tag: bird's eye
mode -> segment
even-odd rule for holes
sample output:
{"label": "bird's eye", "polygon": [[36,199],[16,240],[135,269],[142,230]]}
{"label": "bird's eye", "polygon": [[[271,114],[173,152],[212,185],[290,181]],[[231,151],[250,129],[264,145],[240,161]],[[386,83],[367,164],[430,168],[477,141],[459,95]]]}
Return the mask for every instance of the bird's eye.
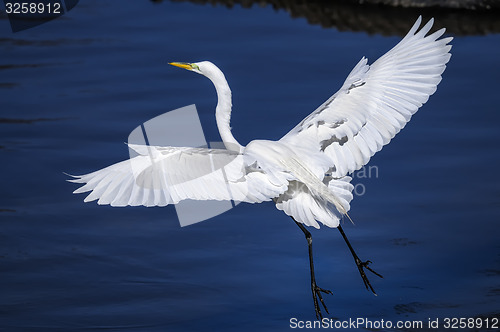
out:
{"label": "bird's eye", "polygon": [[191,66],[193,69],[200,70],[198,66],[199,65],[193,64],[191,64]]}

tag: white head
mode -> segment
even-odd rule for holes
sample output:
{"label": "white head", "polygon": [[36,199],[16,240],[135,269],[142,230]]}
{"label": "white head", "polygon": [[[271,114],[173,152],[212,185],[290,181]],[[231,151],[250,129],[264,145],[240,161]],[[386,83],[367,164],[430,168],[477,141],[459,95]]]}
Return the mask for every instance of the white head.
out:
{"label": "white head", "polygon": [[208,61],[203,61],[199,62],[193,63],[175,62],[169,63],[171,65],[195,72],[199,74],[203,75],[207,77],[215,83],[221,80],[225,81],[224,75],[220,69],[212,63]]}

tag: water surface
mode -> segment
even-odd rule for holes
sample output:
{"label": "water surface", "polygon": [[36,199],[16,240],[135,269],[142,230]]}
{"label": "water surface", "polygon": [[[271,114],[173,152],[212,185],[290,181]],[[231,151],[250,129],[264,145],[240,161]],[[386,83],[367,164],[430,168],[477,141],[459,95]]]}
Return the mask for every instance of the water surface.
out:
{"label": "water surface", "polygon": [[[269,7],[234,8],[186,3],[137,1],[133,2],[84,1],[60,19],[13,35],[6,19],[0,20],[0,157],[0,293],[0,325],[5,331],[90,330],[98,329],[152,331],[209,330],[228,331],[287,330],[291,317],[313,321],[314,312],[310,293],[306,243],[299,229],[270,203],[255,205],[243,204],[211,220],[180,229],[174,208],[114,208],[83,202],[84,195],[71,195],[76,186],[66,182],[65,172],[81,175],[129,157],[124,142],[133,128],[159,114],[195,103],[208,141],[219,141],[214,119],[215,92],[208,79],[166,65],[169,61],[211,60],[222,68],[234,92],[232,127],[236,137],[243,145],[256,138],[278,139],[339,88],[348,73],[363,55],[373,61],[397,43],[400,37],[326,29]],[[499,317],[500,300],[499,189],[500,116],[497,97],[500,49],[500,34],[481,36],[459,36],[453,42],[453,56],[437,92],[397,137],[371,160],[370,165],[378,167],[378,177],[354,179],[367,191],[355,199],[350,213],[357,225],[345,223],[344,228],[361,258],[373,260],[372,267],[385,276],[383,280],[370,276],[379,297],[366,292],[349,253],[337,231],[325,227],[313,233],[318,285],[335,293],[325,298],[332,316],[341,320],[364,317],[374,320],[423,320],[450,317]]]}

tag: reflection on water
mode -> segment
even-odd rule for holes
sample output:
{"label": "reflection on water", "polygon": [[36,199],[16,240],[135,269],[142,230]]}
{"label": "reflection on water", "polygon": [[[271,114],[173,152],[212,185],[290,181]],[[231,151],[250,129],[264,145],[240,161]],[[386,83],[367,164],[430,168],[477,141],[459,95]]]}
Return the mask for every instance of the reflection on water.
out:
{"label": "reflection on water", "polygon": [[0,70],[18,69],[21,68],[35,68],[43,66],[47,66],[49,64],[1,64],[0,66]]}
{"label": "reflection on water", "polygon": [[421,302],[410,302],[412,303],[398,304],[393,307],[397,315],[405,315],[409,313],[417,313],[426,310],[430,310],[442,308],[455,308],[459,306],[456,304],[423,303]]}
{"label": "reflection on water", "polygon": [[68,118],[38,118],[30,119],[10,118],[0,118],[0,124],[33,124],[31,123],[50,121],[56,121],[65,120]]}
{"label": "reflection on water", "polygon": [[80,45],[86,45],[96,41],[92,39],[77,39],[75,38],[71,39],[67,39],[41,40],[30,40],[19,38],[0,38],[0,46],[25,46],[54,47],[71,44]]}
{"label": "reflection on water", "polygon": [[4,82],[6,83],[0,83],[0,88],[6,89],[10,89],[15,87],[19,85],[16,83],[10,83]]}
{"label": "reflection on water", "polygon": [[[448,33],[455,35],[482,35],[500,32],[500,6],[493,10],[474,10],[439,8],[433,7],[429,8],[384,6],[366,3],[360,4],[348,1],[330,1],[314,0],[310,1],[300,0],[171,0],[175,2],[190,2],[200,4],[220,5],[230,8],[237,5],[247,8],[254,6],[270,5],[274,10],[284,10],[294,18],[305,17],[309,23],[327,28],[333,27],[341,31],[363,31],[371,34],[394,35],[404,36],[408,31],[417,17],[421,14],[425,17],[435,17],[437,27],[446,27]],[[155,2],[161,2],[161,0],[151,0]]]}

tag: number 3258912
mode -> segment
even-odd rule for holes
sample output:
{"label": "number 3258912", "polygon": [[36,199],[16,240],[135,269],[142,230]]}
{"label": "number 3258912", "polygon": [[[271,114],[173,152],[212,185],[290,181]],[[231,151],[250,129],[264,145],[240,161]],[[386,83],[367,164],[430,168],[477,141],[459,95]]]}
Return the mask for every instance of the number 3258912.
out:
{"label": "number 3258912", "polygon": [[43,3],[27,2],[23,3],[17,2],[5,2],[6,10],[6,14],[62,14],[63,12],[60,2],[50,3]]}

